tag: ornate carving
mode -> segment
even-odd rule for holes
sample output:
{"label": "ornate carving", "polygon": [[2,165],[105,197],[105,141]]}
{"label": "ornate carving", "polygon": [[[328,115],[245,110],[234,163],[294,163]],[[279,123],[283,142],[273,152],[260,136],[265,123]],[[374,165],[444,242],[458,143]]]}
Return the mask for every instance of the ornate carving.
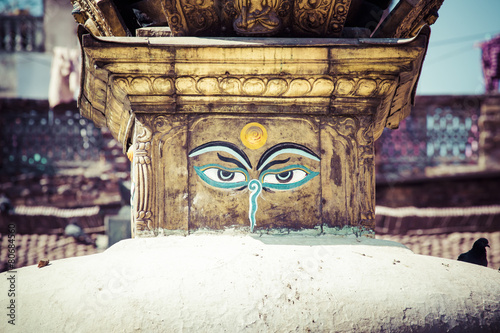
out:
{"label": "ornate carving", "polygon": [[351,0],[295,0],[294,11],[294,30],[306,35],[315,36],[340,37],[347,15],[351,1]]}
{"label": "ornate carving", "polygon": [[421,27],[425,25],[432,25],[436,21],[438,17],[437,13],[442,4],[444,0],[423,0],[418,3],[398,26],[394,35],[395,38],[408,38],[416,36]]}
{"label": "ornate carving", "polygon": [[134,144],[133,178],[135,193],[133,194],[134,200],[133,204],[134,208],[133,210],[135,226],[137,231],[156,231],[151,210],[153,202],[153,192],[151,187],[154,183],[153,178],[151,162],[151,146],[152,132],[148,123],[150,122],[152,116],[137,117]]}
{"label": "ornate carving", "polygon": [[391,12],[378,29],[374,32],[373,36],[377,38],[408,38],[416,36],[424,25],[430,25],[434,24],[438,17],[438,11],[444,0],[401,0]]}
{"label": "ornate carving", "polygon": [[163,2],[163,8],[167,16],[168,23],[173,35],[176,36],[183,36],[187,34],[188,30],[183,12],[177,9],[177,3],[174,1],[170,1],[168,0]]}
{"label": "ornate carving", "polygon": [[283,0],[279,2],[279,3],[277,11],[278,15],[284,20],[286,20],[286,19],[291,13],[293,5],[293,1],[291,0]]}
{"label": "ornate carving", "polygon": [[74,7],[73,16],[77,22],[84,25],[94,36],[129,36],[131,35],[113,1],[107,0],[70,0]]}
{"label": "ornate carving", "polygon": [[155,117],[153,124],[155,132],[154,135],[161,134],[161,135],[158,139],[158,145],[160,157],[163,157],[163,148],[166,143],[171,140],[175,138],[175,136],[187,131],[183,122],[177,126],[172,126],[172,120],[165,116],[161,115]]}
{"label": "ornate carving", "polygon": [[191,36],[206,35],[210,32],[214,36],[223,35],[264,36],[290,35],[293,29],[293,35],[300,36],[329,37],[340,37],[350,5],[351,0],[231,0],[222,0],[220,5],[214,1],[206,0],[201,0],[195,3],[191,0],[164,0],[163,5],[174,35],[179,36]]}
{"label": "ornate carving", "polygon": [[234,7],[238,14],[233,22],[233,27],[237,34],[245,36],[264,36],[277,34],[282,27],[282,22],[277,13],[279,5],[279,1],[275,0],[236,0],[234,3]]}
{"label": "ornate carving", "polygon": [[166,13],[170,27],[174,36],[182,36],[189,35],[200,36],[217,35],[220,30],[220,25],[219,18],[216,12],[216,7],[213,0],[166,0],[162,2],[164,10]]}
{"label": "ornate carving", "polygon": [[[144,14],[155,18],[155,25],[162,25],[167,20],[171,29],[156,29],[154,35],[170,35],[170,30],[174,36],[261,36],[312,37],[341,37],[344,26],[349,12],[351,12],[349,26],[356,25],[357,30],[368,30],[364,19],[358,20],[354,18],[369,8],[386,8],[383,4],[376,4],[372,1],[364,0],[355,1],[355,5],[351,7],[351,0],[150,0],[133,2],[145,2],[138,7],[145,10]],[[110,0],[70,0],[74,5],[73,14],[77,22],[84,24],[95,36],[127,36],[134,35],[132,27],[137,27],[137,18],[129,13],[130,9],[138,10],[137,6]],[[438,18],[437,12],[444,0],[401,0],[390,14],[380,26],[373,36],[378,37],[406,38],[416,36],[423,25],[432,25]],[[375,18],[368,25],[377,25],[381,13],[363,13]],[[344,36],[354,36],[358,34],[351,32],[344,33]],[[362,2],[372,2],[371,7],[366,7]],[[163,7],[163,13],[158,13],[158,6]],[[142,26],[153,23],[149,22],[139,22]],[[143,34],[144,30],[138,30],[138,35]]]}
{"label": "ornate carving", "polygon": [[326,35],[332,37],[340,37],[343,29],[350,6],[351,0],[339,0],[341,1],[336,1],[332,11],[332,14],[329,23],[327,27]]}

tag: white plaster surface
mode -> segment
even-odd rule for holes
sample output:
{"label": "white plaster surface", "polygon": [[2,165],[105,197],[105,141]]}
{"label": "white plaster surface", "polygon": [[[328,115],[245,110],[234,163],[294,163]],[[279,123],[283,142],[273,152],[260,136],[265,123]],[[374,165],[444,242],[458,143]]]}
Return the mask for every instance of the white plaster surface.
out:
{"label": "white plaster surface", "polygon": [[493,269],[447,259],[417,255],[399,244],[370,239],[332,236],[274,236],[252,237],[247,235],[196,234],[185,237],[177,236],[123,240],[101,254],[53,261],[48,267],[30,266],[16,270],[16,326],[8,325],[6,313],[9,271],[0,275],[1,309],[0,332],[323,332],[500,332],[500,272]]}

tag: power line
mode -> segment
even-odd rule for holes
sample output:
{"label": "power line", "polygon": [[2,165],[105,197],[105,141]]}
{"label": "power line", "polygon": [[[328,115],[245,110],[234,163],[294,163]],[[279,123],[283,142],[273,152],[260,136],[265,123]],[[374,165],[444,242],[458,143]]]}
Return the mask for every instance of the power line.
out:
{"label": "power line", "polygon": [[[465,42],[476,39],[480,37],[486,38],[485,37],[486,35],[490,35],[500,33],[500,31],[496,30],[497,31],[492,31],[483,33],[459,37],[441,40],[435,41],[434,42],[431,38],[432,47],[435,48],[441,46],[446,46],[446,45],[458,43]],[[437,44],[439,45],[434,45]]]}
{"label": "power line", "polygon": [[463,54],[464,52],[474,50],[470,45],[465,46],[467,47],[463,47],[457,50],[455,50],[445,53],[445,54],[435,58],[427,60],[424,64],[431,65],[433,65],[442,61],[447,60],[456,56],[459,55]]}
{"label": "power line", "polygon": [[[433,45],[432,48],[434,49],[441,46],[459,43],[477,39],[479,37],[483,37],[483,39],[485,35],[490,35],[499,33],[498,29],[497,31],[486,32],[484,33],[454,38],[433,42],[434,43],[440,43],[437,45]],[[440,56],[433,59],[428,59],[426,62],[427,65],[433,65],[449,59],[462,54],[465,52],[470,51],[474,49],[473,42],[471,46],[470,42],[469,44],[461,48],[454,50],[448,52]]]}

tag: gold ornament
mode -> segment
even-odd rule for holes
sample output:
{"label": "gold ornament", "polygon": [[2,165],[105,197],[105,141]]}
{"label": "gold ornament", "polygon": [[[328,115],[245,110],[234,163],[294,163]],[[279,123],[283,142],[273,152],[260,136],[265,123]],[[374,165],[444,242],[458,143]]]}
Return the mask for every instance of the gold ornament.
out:
{"label": "gold ornament", "polygon": [[256,122],[252,122],[244,126],[240,134],[240,138],[243,144],[248,148],[253,149],[257,149],[261,147],[266,143],[267,139],[267,131],[264,126]]}

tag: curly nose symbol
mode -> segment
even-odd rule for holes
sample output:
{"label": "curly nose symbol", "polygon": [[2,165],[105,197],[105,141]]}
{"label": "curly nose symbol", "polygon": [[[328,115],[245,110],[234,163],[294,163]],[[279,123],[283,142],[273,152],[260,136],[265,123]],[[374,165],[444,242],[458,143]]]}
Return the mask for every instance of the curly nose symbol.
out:
{"label": "curly nose symbol", "polygon": [[260,194],[262,190],[262,185],[260,181],[255,179],[254,179],[249,182],[248,187],[250,191],[249,204],[249,211],[250,227],[250,231],[253,232],[254,227],[256,223],[255,217],[258,207],[257,199]]}

